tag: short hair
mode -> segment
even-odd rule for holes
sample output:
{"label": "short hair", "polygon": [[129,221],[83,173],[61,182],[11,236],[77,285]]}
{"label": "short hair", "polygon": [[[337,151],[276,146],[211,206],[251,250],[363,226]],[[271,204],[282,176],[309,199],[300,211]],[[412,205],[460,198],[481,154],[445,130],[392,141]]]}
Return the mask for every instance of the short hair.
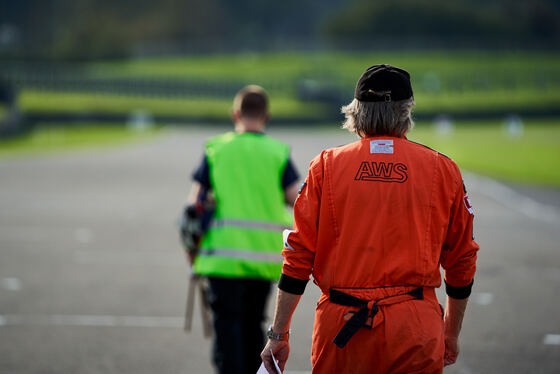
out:
{"label": "short hair", "polygon": [[234,99],[233,108],[234,111],[238,111],[242,117],[260,118],[266,116],[268,113],[268,98],[266,93],[262,87],[255,85],[248,85],[240,90],[236,95]]}
{"label": "short hair", "polygon": [[413,128],[414,123],[411,117],[411,111],[415,103],[413,98],[410,99],[386,102],[366,102],[355,99],[349,104],[340,108],[346,119],[342,127],[361,137],[382,135],[402,137]]}

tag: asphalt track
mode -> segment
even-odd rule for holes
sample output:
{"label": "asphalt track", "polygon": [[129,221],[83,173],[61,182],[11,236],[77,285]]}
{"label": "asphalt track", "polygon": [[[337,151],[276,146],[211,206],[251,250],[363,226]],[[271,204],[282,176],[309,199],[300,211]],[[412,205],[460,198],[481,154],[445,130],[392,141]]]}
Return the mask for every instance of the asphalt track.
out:
{"label": "asphalt track", "polygon": [[[46,156],[0,160],[0,374],[36,373],[213,373],[209,361],[210,342],[203,337],[199,314],[195,316],[193,332],[185,334],[182,329],[188,270],[178,241],[175,224],[188,189],[191,171],[200,160],[204,139],[223,130],[199,128],[171,130],[146,142],[102,150],[90,150]],[[446,373],[476,374],[489,373],[560,373],[560,191],[508,186],[478,176],[466,175],[466,182],[476,211],[475,234],[481,246],[476,281],[461,335],[462,350],[458,363],[446,369]],[[289,374],[310,372],[309,355],[314,308],[319,290],[310,284],[294,316],[291,355],[286,370]],[[270,133],[293,146],[293,157],[299,170],[305,174],[309,160],[324,148],[349,142],[353,138],[341,131],[317,131],[277,130]],[[268,307],[272,316],[272,301]]]}

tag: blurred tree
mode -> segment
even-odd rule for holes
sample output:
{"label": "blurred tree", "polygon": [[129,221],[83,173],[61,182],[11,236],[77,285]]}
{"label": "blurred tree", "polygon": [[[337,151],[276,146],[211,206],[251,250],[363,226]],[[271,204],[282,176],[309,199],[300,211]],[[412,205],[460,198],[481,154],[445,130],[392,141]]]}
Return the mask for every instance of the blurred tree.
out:
{"label": "blurred tree", "polygon": [[13,24],[22,30],[24,42],[19,47],[19,55],[82,59],[120,57],[128,54],[138,45],[162,45],[169,44],[179,46],[192,45],[193,49],[218,50],[227,46],[235,46],[248,49],[260,49],[281,45],[297,44],[304,40],[309,44],[317,41],[320,29],[319,25],[342,4],[344,0],[287,0],[280,2],[269,0],[262,1],[242,0],[161,0],[157,2],[145,0],[21,0],[17,2],[9,0],[0,0],[0,25],[7,23]]}
{"label": "blurred tree", "polygon": [[519,2],[523,7],[519,10],[527,15],[525,20],[527,28],[531,34],[538,38],[541,38],[547,40],[557,40],[560,29],[560,1],[551,2],[543,0],[532,0],[534,1]]}
{"label": "blurred tree", "polygon": [[201,38],[211,38],[217,34],[222,34],[224,25],[221,20],[226,18],[222,12],[217,0],[206,0],[202,2],[194,0],[161,0],[157,2],[145,0],[74,0],[71,6],[64,11],[69,13],[70,18],[63,26],[58,27],[57,38],[52,49],[54,57],[87,59],[126,56],[136,44],[148,40],[162,41]]}
{"label": "blurred tree", "polygon": [[0,0],[0,54],[59,59],[88,59],[126,56],[146,46],[158,51],[175,53],[248,49],[252,50],[302,48],[315,48],[325,41],[347,46],[363,48],[395,46],[471,46],[545,46],[557,48],[560,41],[560,0],[554,0],[432,0],[428,1],[402,0],[383,2],[364,0],[286,0],[281,2],[269,0],[158,0],[8,0]]}
{"label": "blurred tree", "polygon": [[556,42],[560,40],[558,21],[560,13],[557,0],[516,1],[493,0],[458,0],[454,1],[436,0],[418,2],[414,0],[394,0],[390,2],[373,2],[366,0],[354,0],[348,7],[325,23],[324,32],[329,39],[341,44],[351,45],[378,44],[412,41],[420,46],[433,44],[447,46],[493,46],[501,44],[523,46],[536,41],[545,42]]}

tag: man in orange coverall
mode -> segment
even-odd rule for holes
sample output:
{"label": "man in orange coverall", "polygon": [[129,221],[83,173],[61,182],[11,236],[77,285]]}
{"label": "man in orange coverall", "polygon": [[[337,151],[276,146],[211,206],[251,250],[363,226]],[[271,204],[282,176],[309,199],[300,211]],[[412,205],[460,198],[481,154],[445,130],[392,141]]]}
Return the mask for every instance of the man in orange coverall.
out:
{"label": "man in orange coverall", "polygon": [[[291,318],[311,273],[322,293],[316,309],[311,358],[314,373],[442,373],[444,365],[455,363],[459,351],[458,338],[468,298],[473,282],[478,246],[472,235],[473,211],[457,165],[443,154],[424,146],[407,140],[406,135],[413,125],[410,114],[414,103],[409,74],[404,70],[388,65],[377,65],[369,68],[358,81],[354,100],[342,109],[346,117],[344,127],[362,138],[348,145],[324,151],[311,162],[307,177],[294,206],[295,229],[284,233],[284,264],[280,280],[274,321],[267,334],[269,340],[261,355],[268,373],[274,373],[272,353],[283,371],[289,352],[289,327]],[[433,289],[441,285],[440,264],[444,270],[447,296],[445,314],[439,304]]]}

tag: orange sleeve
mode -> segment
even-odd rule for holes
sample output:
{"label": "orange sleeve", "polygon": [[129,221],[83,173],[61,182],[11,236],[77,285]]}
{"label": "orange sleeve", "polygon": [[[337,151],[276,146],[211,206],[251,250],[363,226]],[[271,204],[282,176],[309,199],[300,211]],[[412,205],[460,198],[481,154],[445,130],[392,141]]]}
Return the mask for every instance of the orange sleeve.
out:
{"label": "orange sleeve", "polygon": [[456,191],[451,210],[451,215],[448,229],[441,256],[441,264],[445,271],[445,281],[448,288],[448,295],[453,296],[449,293],[449,289],[468,288],[468,293],[463,297],[468,297],[476,269],[477,252],[479,248],[478,244],[475,242],[473,234],[473,226],[474,212],[467,192],[464,186],[460,172],[456,165],[454,165],[457,177],[456,182]]}
{"label": "orange sleeve", "polygon": [[312,271],[315,257],[319,217],[319,210],[321,201],[323,174],[323,152],[314,159],[310,165],[308,174],[303,186],[295,202],[294,209],[294,231],[285,231],[284,238],[284,247],[282,254],[284,258],[282,274],[292,278],[303,280],[308,280]]}

